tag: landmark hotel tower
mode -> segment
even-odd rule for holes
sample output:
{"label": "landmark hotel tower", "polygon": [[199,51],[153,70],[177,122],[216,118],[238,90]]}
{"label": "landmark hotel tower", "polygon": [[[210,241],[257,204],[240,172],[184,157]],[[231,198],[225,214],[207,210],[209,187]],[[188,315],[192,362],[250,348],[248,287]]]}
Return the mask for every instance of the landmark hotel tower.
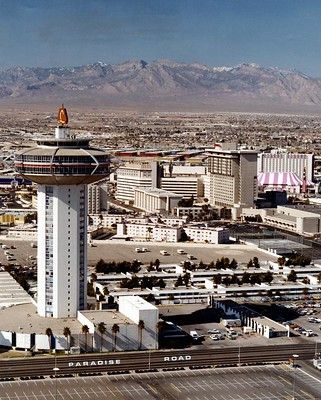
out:
{"label": "landmark hotel tower", "polygon": [[38,266],[37,275],[37,311],[40,316],[57,318],[76,317],[77,311],[86,308],[87,272],[87,184],[100,180],[108,175],[109,167],[109,156],[102,150],[90,147],[90,139],[71,135],[68,125],[68,117],[66,109],[62,106],[58,113],[58,125],[52,138],[36,139],[37,146],[23,151],[15,157],[15,167],[18,173],[38,184],[38,247],[37,262]]}

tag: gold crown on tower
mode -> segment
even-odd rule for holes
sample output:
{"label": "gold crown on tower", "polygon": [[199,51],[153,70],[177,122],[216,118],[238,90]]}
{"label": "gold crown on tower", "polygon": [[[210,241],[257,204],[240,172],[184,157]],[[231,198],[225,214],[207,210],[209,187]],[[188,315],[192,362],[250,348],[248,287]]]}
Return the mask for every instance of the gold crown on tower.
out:
{"label": "gold crown on tower", "polygon": [[60,108],[59,107],[57,119],[59,126],[64,126],[68,124],[68,116],[67,111],[63,104],[62,105]]}

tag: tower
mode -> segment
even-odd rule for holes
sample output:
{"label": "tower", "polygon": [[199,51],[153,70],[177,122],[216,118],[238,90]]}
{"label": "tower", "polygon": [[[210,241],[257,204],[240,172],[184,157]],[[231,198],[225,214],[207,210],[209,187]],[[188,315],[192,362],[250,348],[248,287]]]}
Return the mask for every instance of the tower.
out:
{"label": "tower", "polygon": [[87,272],[87,184],[97,181],[107,176],[109,172],[109,156],[102,150],[90,147],[90,138],[77,138],[71,134],[68,125],[68,117],[66,109],[62,106],[58,113],[58,125],[53,138],[36,139],[37,146],[23,151],[15,157],[15,168],[20,175],[38,184],[38,247],[37,308],[39,316],[59,318],[76,317],[77,311],[86,308]]}

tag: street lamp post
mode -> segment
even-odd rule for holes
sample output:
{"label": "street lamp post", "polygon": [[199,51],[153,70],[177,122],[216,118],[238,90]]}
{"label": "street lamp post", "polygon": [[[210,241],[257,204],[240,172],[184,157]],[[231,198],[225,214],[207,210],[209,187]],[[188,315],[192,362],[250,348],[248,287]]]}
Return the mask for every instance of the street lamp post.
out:
{"label": "street lamp post", "polygon": [[294,354],[292,355],[293,359],[293,393],[292,400],[295,400],[295,385],[296,381],[295,383],[296,377],[296,367],[295,360],[299,358],[299,355],[298,354]]}
{"label": "street lamp post", "polygon": [[240,368],[241,364],[241,347],[240,347],[241,345],[239,340],[238,349],[238,365]]}
{"label": "street lamp post", "polygon": [[56,400],[58,399],[57,394],[58,396],[57,389],[57,373],[60,369],[57,367],[57,363],[56,352],[55,355],[55,365],[53,369],[55,382],[55,400]]}

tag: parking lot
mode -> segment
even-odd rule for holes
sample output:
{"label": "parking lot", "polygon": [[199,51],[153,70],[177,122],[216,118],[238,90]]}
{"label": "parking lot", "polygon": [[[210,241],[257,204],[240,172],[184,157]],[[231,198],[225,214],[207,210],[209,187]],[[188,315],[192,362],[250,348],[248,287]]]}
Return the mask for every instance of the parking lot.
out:
{"label": "parking lot", "polygon": [[[192,254],[197,262],[201,261],[208,263],[222,257],[235,258],[240,263],[246,263],[252,258],[257,256],[260,262],[270,260],[275,261],[275,256],[267,254],[257,250],[254,246],[240,245],[233,244],[229,245],[192,244],[188,243],[178,243],[168,244],[147,242],[143,243],[103,241],[94,241],[96,247],[89,247],[88,254],[89,264],[95,263],[101,258],[107,261],[120,261],[138,259],[144,264],[148,264],[158,258],[163,263],[178,263],[187,260],[187,254]],[[145,253],[136,253],[134,249],[138,247],[144,247],[149,250]],[[161,255],[160,252],[162,250],[168,251],[169,255]],[[177,249],[183,249],[186,254],[178,254]]]}
{"label": "parking lot", "polygon": [[[192,254],[195,258],[198,263],[201,259],[204,263],[208,263],[218,258],[225,257],[234,258],[240,263],[247,263],[251,258],[256,257],[262,262],[269,260],[275,261],[275,256],[267,254],[257,250],[254,246],[240,245],[219,245],[179,243],[146,243],[103,241],[94,241],[94,247],[88,247],[88,264],[94,264],[101,258],[107,261],[114,261],[118,262],[126,260],[130,261],[134,259],[140,259],[145,265],[158,258],[163,263],[178,263],[187,259],[187,254]],[[13,254],[14,260],[9,262],[16,263],[23,265],[29,262],[29,256],[35,257],[37,253],[37,249],[31,247],[31,241],[17,240],[9,240],[5,238],[0,238],[0,242],[10,247],[15,245],[16,249],[9,249],[9,252]],[[4,264],[9,263],[3,249],[0,249],[0,261]],[[138,247],[144,247],[149,250],[145,253],[137,253],[134,249]],[[177,249],[183,249],[186,254],[178,254]],[[160,250],[166,250],[169,255],[161,255]]]}
{"label": "parking lot", "polygon": [[190,370],[159,372],[152,372],[141,374],[105,376],[98,376],[71,378],[46,379],[34,381],[22,381],[0,382],[0,400],[44,400],[57,399],[61,400],[78,399],[137,399],[205,400],[275,400],[290,399],[295,393],[295,400],[319,399],[321,395],[321,382],[317,379],[308,375],[298,368],[295,369],[285,366],[271,366],[228,368],[205,370]]}
{"label": "parking lot", "polygon": [[[32,242],[29,241],[0,239],[0,243],[7,246],[9,249],[4,249],[0,247],[0,261],[3,265],[12,264],[18,264],[23,266],[26,265],[31,266],[32,262],[36,260],[37,248],[32,248],[31,245]],[[12,260],[8,260],[6,256],[5,251],[7,251],[11,254]],[[10,248],[14,245],[14,249]],[[34,259],[30,259],[31,256]]]}

